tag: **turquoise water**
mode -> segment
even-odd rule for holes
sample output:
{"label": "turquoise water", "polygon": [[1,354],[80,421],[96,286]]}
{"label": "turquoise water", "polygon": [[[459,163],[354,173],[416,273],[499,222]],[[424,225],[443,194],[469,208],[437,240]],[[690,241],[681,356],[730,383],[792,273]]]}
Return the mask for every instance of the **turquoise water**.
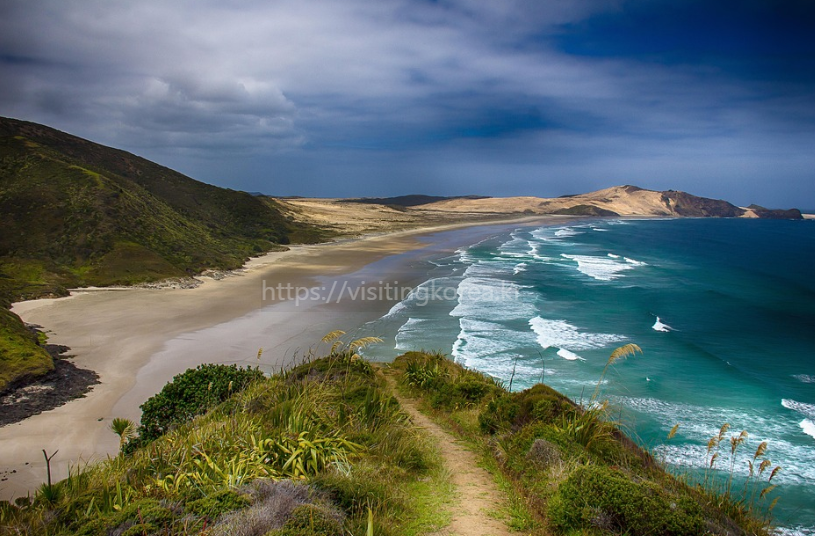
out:
{"label": "turquoise water", "polygon": [[[689,219],[671,220],[603,220],[498,231],[486,239],[427,262],[428,279],[369,329],[385,337],[386,342],[367,351],[369,357],[387,360],[409,349],[440,349],[461,363],[508,381],[515,366],[513,389],[526,388],[541,380],[577,400],[590,398],[612,349],[632,341],[645,351],[614,366],[602,386],[602,395],[614,404],[630,432],[678,471],[693,474],[706,464],[706,443],[727,422],[735,434],[745,429],[750,435],[735,464],[736,475],[747,476],[747,460],[761,441],[769,441],[768,458],[783,468],[773,481],[778,487],[771,496],[780,498],[774,513],[779,524],[798,534],[815,534],[815,222]],[[679,423],[678,435],[667,442],[667,433]]]}

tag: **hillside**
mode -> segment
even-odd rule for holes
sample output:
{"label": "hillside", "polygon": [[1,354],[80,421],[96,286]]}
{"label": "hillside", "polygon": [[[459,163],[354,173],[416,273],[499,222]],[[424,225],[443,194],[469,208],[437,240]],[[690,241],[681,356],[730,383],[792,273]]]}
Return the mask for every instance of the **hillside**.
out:
{"label": "hillside", "polygon": [[589,193],[555,198],[523,197],[471,199],[451,199],[426,204],[419,207],[426,210],[468,213],[510,213],[555,214],[594,216],[673,216],[696,217],[746,217],[802,219],[800,211],[793,209],[786,211],[769,210],[753,205],[747,208],[738,207],[725,201],[709,199],[671,190],[662,192],[643,189],[635,186],[617,186]]}
{"label": "hillside", "polygon": [[[110,148],[37,124],[0,117],[0,303],[4,308],[16,299],[66,295],[69,287],[127,284],[195,274],[206,268],[232,269],[241,266],[246,258],[294,241],[316,241],[326,236],[310,225],[288,221],[274,200],[201,183],[174,171],[124,151]],[[25,373],[49,369],[47,354],[33,344],[13,315],[3,310],[0,314],[0,393],[8,382]]]}
{"label": "hillside", "polygon": [[[336,332],[322,341],[327,355],[266,379],[258,370],[208,365],[182,373],[144,404],[140,427],[122,419],[111,428],[122,439],[120,456],[80,467],[65,481],[44,485],[31,497],[0,505],[0,528],[11,534],[180,534],[309,536],[466,534],[472,536],[575,534],[592,535],[767,535],[769,526],[761,513],[766,498],[749,497],[749,490],[720,495],[717,481],[705,488],[692,486],[666,472],[657,460],[630,440],[609,417],[605,404],[585,409],[542,383],[522,392],[510,392],[492,378],[453,363],[441,355],[409,351],[387,368],[374,367],[356,353],[367,341],[337,342]],[[731,449],[723,429],[711,450]],[[757,476],[755,486],[767,486],[767,476]]]}
{"label": "hillside", "polygon": [[0,209],[3,231],[0,241],[0,256],[8,270],[41,272],[41,284],[14,289],[18,295],[31,296],[64,292],[65,286],[128,283],[164,277],[189,275],[205,268],[233,268],[241,265],[247,256],[290,242],[297,231],[285,219],[274,201],[202,183],[169,169],[126,152],[99,145],[43,126],[9,119],[0,119]]}

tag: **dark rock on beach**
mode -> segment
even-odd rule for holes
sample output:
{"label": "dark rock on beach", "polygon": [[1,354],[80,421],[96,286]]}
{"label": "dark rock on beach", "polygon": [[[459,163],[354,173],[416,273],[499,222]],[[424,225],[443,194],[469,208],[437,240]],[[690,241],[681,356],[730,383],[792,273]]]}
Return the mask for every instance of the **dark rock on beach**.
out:
{"label": "dark rock on beach", "polygon": [[71,356],[65,355],[69,348],[65,346],[48,344],[44,347],[54,358],[54,370],[32,381],[18,381],[0,393],[0,426],[16,423],[34,415],[56,408],[76,398],[82,397],[96,384],[100,383],[96,372],[78,367],[70,361]]}

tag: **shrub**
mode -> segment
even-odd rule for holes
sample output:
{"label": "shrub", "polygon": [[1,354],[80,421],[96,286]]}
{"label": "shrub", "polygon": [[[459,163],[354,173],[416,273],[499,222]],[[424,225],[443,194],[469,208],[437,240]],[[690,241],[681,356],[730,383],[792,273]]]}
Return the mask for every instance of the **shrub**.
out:
{"label": "shrub", "polygon": [[70,533],[80,536],[88,536],[102,534],[120,534],[124,536],[140,536],[146,534],[162,533],[169,532],[179,512],[174,504],[152,499],[141,499],[130,503],[117,512],[111,512],[103,516],[89,519],[83,519],[81,524],[75,527]]}
{"label": "shrub", "polygon": [[191,513],[214,520],[224,513],[241,509],[249,505],[250,501],[245,497],[231,490],[225,489],[187,503],[185,508]]}
{"label": "shrub", "polygon": [[449,408],[454,409],[471,407],[479,403],[489,395],[496,391],[496,387],[484,378],[467,378],[454,383],[448,383],[438,386],[431,399],[431,405],[436,408]]}
{"label": "shrub", "polygon": [[534,421],[546,423],[552,422],[558,417],[576,410],[574,404],[562,395],[545,385],[537,384],[531,388],[517,393],[507,393],[499,398],[490,401],[479,415],[479,425],[483,433],[494,433],[504,430],[518,430],[527,424]]}
{"label": "shrub", "polygon": [[158,527],[162,527],[167,526],[172,523],[174,516],[173,511],[167,506],[158,501],[151,499],[143,499],[131,503],[123,508],[113,519],[115,525],[122,525],[129,521],[137,521],[141,523],[149,523]]}
{"label": "shrub", "polygon": [[88,520],[77,528],[73,533],[76,536],[95,536],[101,534],[107,534],[107,524],[105,519],[101,518],[97,518]]}
{"label": "shrub", "polygon": [[485,399],[502,391],[493,378],[477,372],[466,369],[450,361],[442,353],[408,352],[394,360],[393,367],[403,371],[402,381],[407,386],[431,393],[429,399],[432,406],[438,409],[450,409],[469,408],[479,404]]}
{"label": "shrub", "polygon": [[164,434],[173,426],[204,413],[210,408],[224,401],[233,394],[243,390],[254,381],[264,378],[259,369],[241,368],[235,366],[204,364],[176,376],[160,392],[149,399],[141,406],[142,415],[139,433],[141,443],[152,441]]}
{"label": "shrub", "polygon": [[520,410],[520,406],[511,395],[507,395],[491,400],[480,413],[478,417],[479,425],[483,433],[490,434],[495,433],[504,429],[508,429],[515,420]]}
{"label": "shrub", "polygon": [[597,530],[629,534],[633,536],[659,534],[679,536],[705,534],[705,525],[700,506],[688,496],[675,496],[652,481],[635,481],[625,474],[606,467],[585,465],[575,469],[559,487],[549,503],[549,519],[563,533],[582,529]]}

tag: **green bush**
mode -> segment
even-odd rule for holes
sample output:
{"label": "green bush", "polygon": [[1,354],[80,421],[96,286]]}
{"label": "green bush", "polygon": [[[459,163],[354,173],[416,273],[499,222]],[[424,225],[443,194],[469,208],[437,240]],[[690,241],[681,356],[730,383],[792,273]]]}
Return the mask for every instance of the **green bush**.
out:
{"label": "green bush", "polygon": [[537,384],[531,388],[517,393],[506,393],[501,397],[490,401],[479,415],[479,425],[483,433],[494,433],[504,430],[511,430],[515,431],[532,422],[550,423],[559,417],[575,410],[574,404],[562,395],[545,385]]}
{"label": "green bush", "polygon": [[394,360],[393,367],[403,371],[402,382],[410,387],[428,392],[431,406],[438,409],[451,409],[468,408],[478,405],[484,400],[502,391],[493,378],[477,372],[466,369],[450,361],[442,353],[408,352]]}
{"label": "green bush", "polygon": [[263,374],[258,369],[240,368],[235,365],[222,365],[204,364],[176,376],[160,392],[149,399],[141,406],[142,412],[138,443],[143,444],[154,440],[168,431],[172,426],[189,420],[196,416],[204,413],[210,408],[224,401],[233,394],[243,390],[254,381],[263,378]]}
{"label": "green bush", "polygon": [[492,434],[509,428],[520,411],[520,406],[511,395],[508,394],[492,400],[491,399],[478,416],[479,425],[483,433]]}
{"label": "green bush", "polygon": [[384,394],[381,389],[367,385],[361,387],[357,394],[361,399],[353,400],[349,400],[352,407],[356,407],[356,413],[357,419],[371,431],[376,430],[385,425],[390,425],[399,421],[404,416],[396,399],[392,396],[388,394]]}
{"label": "green bush", "polygon": [[489,381],[483,378],[468,378],[452,383],[445,383],[438,386],[431,398],[431,405],[436,408],[453,408],[451,409],[471,407],[478,404],[485,398],[493,393],[497,390],[496,386]]}
{"label": "green bush", "polygon": [[358,376],[364,378],[373,378],[375,374],[372,365],[364,359],[355,358],[353,353],[345,351],[301,364],[284,373],[287,380],[292,383],[304,380],[311,381],[336,380],[349,376]]}
{"label": "green bush", "polygon": [[151,499],[141,499],[130,503],[117,512],[111,512],[103,516],[87,519],[83,519],[81,524],[74,526],[70,533],[80,536],[92,536],[112,533],[130,536],[140,536],[145,534],[164,533],[171,529],[179,511],[173,504]]}
{"label": "green bush", "polygon": [[196,500],[188,502],[185,506],[188,511],[202,517],[207,517],[212,521],[224,513],[241,509],[249,505],[250,501],[245,497],[231,490],[225,489]]}
{"label": "green bush", "polygon": [[174,516],[173,510],[158,501],[151,499],[143,499],[131,503],[126,506],[117,514],[113,518],[114,525],[117,526],[124,524],[129,521],[137,521],[141,523],[150,523],[160,527],[167,526],[172,523]]}
{"label": "green bush", "polygon": [[705,525],[700,506],[689,497],[674,495],[653,482],[645,480],[637,481],[619,471],[600,466],[585,465],[576,468],[560,486],[549,502],[548,512],[551,523],[563,533],[584,529],[608,532],[629,534],[633,536],[658,534],[679,536],[705,534]]}

